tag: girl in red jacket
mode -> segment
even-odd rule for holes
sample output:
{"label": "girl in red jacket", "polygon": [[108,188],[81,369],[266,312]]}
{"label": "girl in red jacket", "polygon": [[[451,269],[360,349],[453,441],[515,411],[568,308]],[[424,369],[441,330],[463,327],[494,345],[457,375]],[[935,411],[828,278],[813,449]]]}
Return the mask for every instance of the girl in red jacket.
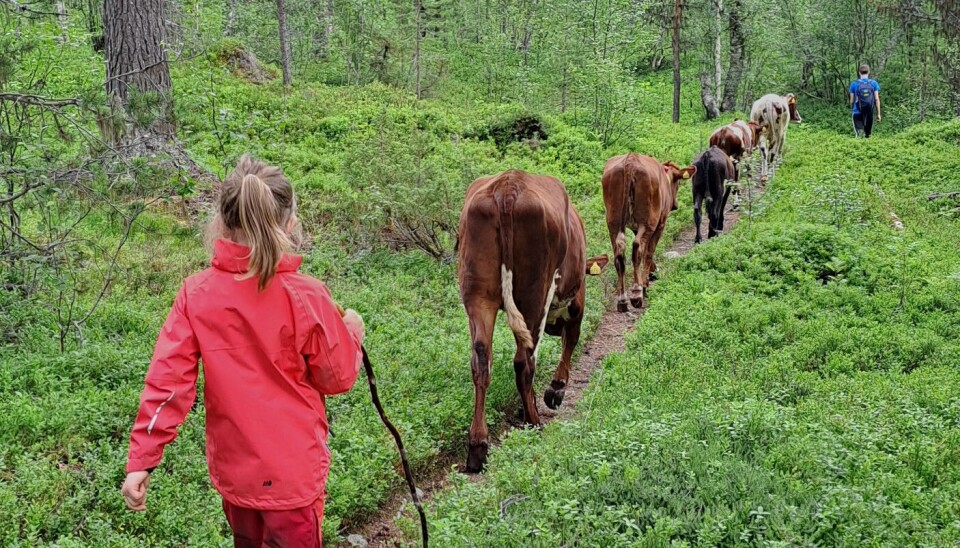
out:
{"label": "girl in red jacket", "polygon": [[298,226],[294,191],[280,169],[244,156],[223,184],[217,214],[211,226],[219,238],[214,241],[211,267],[186,279],[158,337],[132,432],[122,494],[130,510],[144,510],[149,477],[195,400],[198,360],[203,359],[207,458],[212,483],[223,498],[223,507],[237,547],[281,546],[288,547],[320,547],[325,483],[330,465],[324,397],[349,391],[356,379],[362,359],[363,320],[351,309],[342,318],[324,283],[297,272],[302,257],[291,255]]}

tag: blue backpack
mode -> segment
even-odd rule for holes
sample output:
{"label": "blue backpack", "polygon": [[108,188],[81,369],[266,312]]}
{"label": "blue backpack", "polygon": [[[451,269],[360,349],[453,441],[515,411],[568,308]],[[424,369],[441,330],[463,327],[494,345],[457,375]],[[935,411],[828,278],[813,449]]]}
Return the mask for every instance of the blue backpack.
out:
{"label": "blue backpack", "polygon": [[872,84],[869,80],[858,80],[856,90],[856,95],[859,108],[868,107],[873,107],[875,99],[874,88]]}

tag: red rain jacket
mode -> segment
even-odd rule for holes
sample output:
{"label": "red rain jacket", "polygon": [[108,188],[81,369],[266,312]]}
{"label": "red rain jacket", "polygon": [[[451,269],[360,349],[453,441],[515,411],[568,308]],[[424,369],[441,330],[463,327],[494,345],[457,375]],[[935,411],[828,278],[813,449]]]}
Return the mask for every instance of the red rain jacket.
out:
{"label": "red rain jacket", "polygon": [[206,419],[206,449],[211,481],[226,501],[237,506],[265,510],[285,510],[308,506],[322,496],[330,462],[324,396],[348,392],[356,380],[361,355],[359,343],[348,331],[327,288],[320,281],[297,272],[302,260],[299,256],[284,255],[275,276],[262,293],[257,290],[258,278],[237,279],[247,271],[249,248],[222,238],[216,242],[212,267],[186,279],[160,332],[147,376],[130,442],[126,472],[148,470],[160,462],[164,446],[174,440],[179,426],[195,401],[199,359],[203,360]]}

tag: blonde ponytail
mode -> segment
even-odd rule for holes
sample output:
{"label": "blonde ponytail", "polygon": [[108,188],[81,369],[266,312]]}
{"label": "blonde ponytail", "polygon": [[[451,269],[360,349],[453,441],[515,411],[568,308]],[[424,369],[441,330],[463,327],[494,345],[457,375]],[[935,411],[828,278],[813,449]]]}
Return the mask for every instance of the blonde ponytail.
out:
{"label": "blonde ponytail", "polygon": [[291,229],[297,234],[296,227],[291,227],[290,221],[295,212],[296,204],[291,185],[278,168],[253,159],[245,155],[239,161],[234,171],[224,182],[221,192],[218,217],[221,225],[232,239],[240,240],[250,247],[248,270],[241,279],[258,277],[258,287],[262,292],[276,273],[278,265],[284,253],[294,250],[295,242],[287,230]]}
{"label": "blonde ponytail", "polygon": [[274,275],[283,253],[293,247],[279,222],[276,202],[269,187],[255,175],[247,174],[242,179],[238,199],[240,228],[245,236],[250,250],[248,273],[243,277],[259,277],[258,286],[262,291]]}

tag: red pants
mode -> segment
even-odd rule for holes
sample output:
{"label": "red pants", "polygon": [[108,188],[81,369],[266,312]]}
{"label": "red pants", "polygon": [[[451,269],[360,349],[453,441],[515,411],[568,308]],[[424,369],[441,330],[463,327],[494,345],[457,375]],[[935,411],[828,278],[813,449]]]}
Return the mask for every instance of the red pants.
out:
{"label": "red pants", "polygon": [[321,496],[313,505],[297,509],[277,511],[258,510],[236,506],[224,500],[223,507],[227,520],[234,532],[234,548],[320,548],[322,544],[321,526],[323,515],[324,500]]}

